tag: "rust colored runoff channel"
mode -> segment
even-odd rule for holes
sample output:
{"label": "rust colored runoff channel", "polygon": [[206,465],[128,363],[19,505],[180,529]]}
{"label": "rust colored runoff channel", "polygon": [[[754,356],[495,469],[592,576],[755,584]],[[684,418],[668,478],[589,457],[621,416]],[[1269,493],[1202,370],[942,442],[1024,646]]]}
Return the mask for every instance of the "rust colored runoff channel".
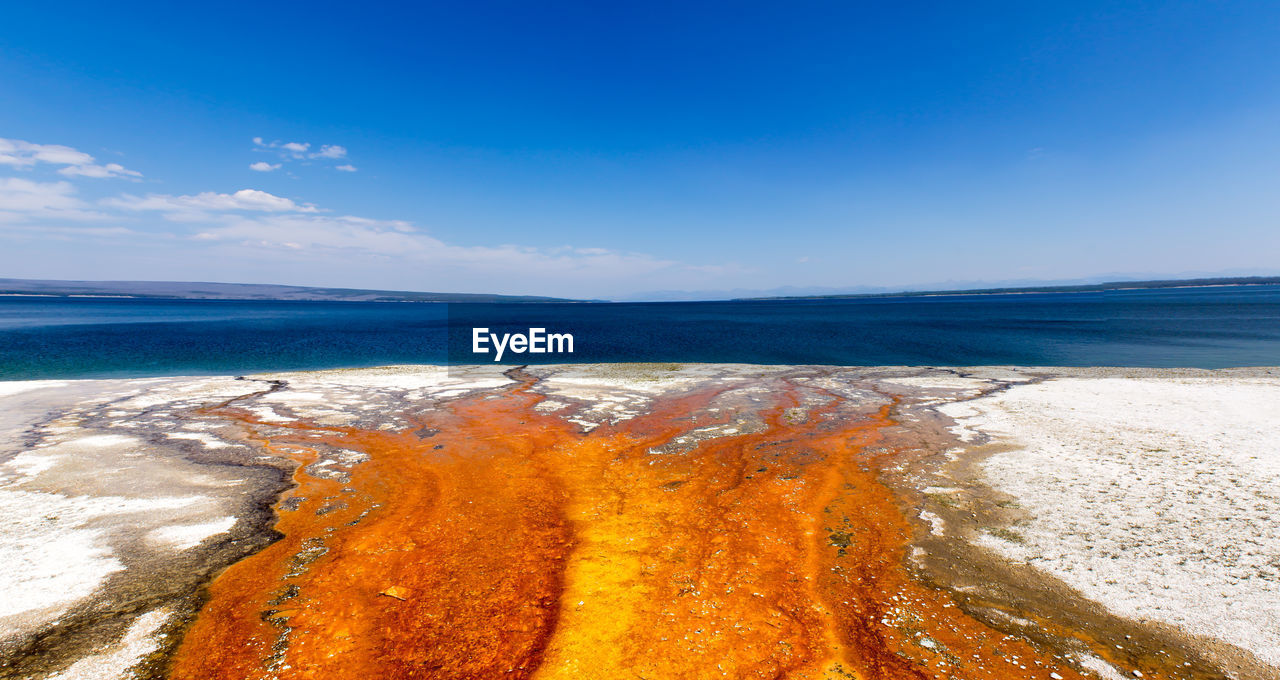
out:
{"label": "rust colored runoff channel", "polygon": [[[561,417],[541,412],[531,379],[510,388],[459,398],[445,408],[414,416],[423,429],[391,431],[262,422],[248,412],[225,406],[220,413],[244,423],[268,451],[297,461],[296,486],[277,505],[279,542],[231,567],[212,583],[209,601],[186,636],[174,662],[172,678],[536,679],[851,678],[1081,678],[1055,657],[968,617],[947,596],[912,580],[903,562],[912,531],[892,493],[877,480],[879,469],[895,463],[895,450],[883,431],[890,420],[890,403],[858,404],[827,394],[818,408],[802,408],[815,389],[777,379],[754,415],[757,426],[704,438],[697,432],[729,422],[728,409],[708,408],[728,387],[658,400],[646,415],[586,432]],[[367,454],[345,479],[307,472],[324,445]]]}

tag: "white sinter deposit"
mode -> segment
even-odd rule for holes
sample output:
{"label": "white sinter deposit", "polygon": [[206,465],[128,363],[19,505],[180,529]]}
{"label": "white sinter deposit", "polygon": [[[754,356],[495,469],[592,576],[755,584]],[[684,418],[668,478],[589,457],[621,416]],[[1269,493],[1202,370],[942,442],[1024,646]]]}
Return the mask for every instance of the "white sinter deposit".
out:
{"label": "white sinter deposit", "polygon": [[1019,448],[990,457],[982,466],[988,484],[1013,497],[1033,518],[1013,529],[1022,542],[985,535],[979,542],[1013,560],[1024,561],[1048,572],[1121,616],[1164,622],[1244,648],[1266,662],[1280,665],[1280,450],[1280,379],[1239,377],[1226,373],[1203,377],[1141,378],[1065,378],[1016,387],[986,398],[944,406],[942,410],[970,430]]}
{"label": "white sinter deposit", "polygon": [[[861,403],[884,403],[887,394],[914,393],[915,404],[937,404],[960,397],[972,400],[942,406],[966,441],[1012,442],[1018,449],[988,458],[983,469],[992,487],[1016,497],[1032,519],[1013,528],[1021,543],[986,535],[980,542],[1008,558],[1033,563],[1123,616],[1165,622],[1239,646],[1280,665],[1280,408],[1280,379],[1251,374],[1138,371],[1126,378],[1107,378],[1101,371],[995,368],[954,371],[899,367],[869,369],[655,364],[532,366],[524,372],[543,379],[531,387],[548,398],[538,407],[589,430],[643,416],[659,398],[722,387],[705,411],[715,417],[695,427],[689,440],[731,435],[759,425],[757,409],[783,381],[799,388],[800,400],[785,416],[800,423],[836,395]],[[208,410],[228,401],[268,423],[302,419],[323,425],[392,429],[421,427],[413,415],[465,394],[514,383],[505,366],[452,367],[394,366],[377,368],[231,377],[0,383],[0,509],[8,522],[0,537],[0,652],[31,649],[30,640],[68,641],[56,667],[31,677],[120,678],[142,657],[166,643],[165,624],[191,607],[202,575],[266,543],[261,506],[272,499],[293,464],[248,445],[245,428]],[[317,446],[311,474],[342,475],[362,456],[334,446]],[[1052,375],[1057,378],[975,399],[981,391]],[[936,534],[959,531],[932,513],[920,514]],[[951,493],[960,489],[934,485],[926,493]]]}

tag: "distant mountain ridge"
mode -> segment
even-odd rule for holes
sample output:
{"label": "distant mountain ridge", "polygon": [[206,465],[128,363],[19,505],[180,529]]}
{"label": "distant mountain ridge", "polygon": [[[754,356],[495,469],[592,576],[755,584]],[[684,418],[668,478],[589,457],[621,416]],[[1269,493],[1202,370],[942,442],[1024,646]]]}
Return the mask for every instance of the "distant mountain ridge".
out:
{"label": "distant mountain ridge", "polygon": [[614,302],[637,302],[763,299],[800,299],[941,294],[978,291],[987,292],[1022,290],[1064,290],[1071,287],[1110,286],[1124,287],[1128,284],[1142,286],[1156,282],[1183,282],[1216,279],[1248,282],[1263,279],[1280,278],[1280,269],[1246,269],[1238,270],[1164,272],[1113,272],[1074,278],[1050,279],[953,280],[894,285],[801,286],[791,285],[762,289],[651,290],[613,298]]}
{"label": "distant mountain ridge", "polygon": [[[91,281],[12,279],[0,278],[0,295],[68,297],[118,297],[142,299],[177,299],[291,301],[437,302],[442,303],[528,303],[561,302],[600,303],[607,300],[470,293],[451,293],[233,283],[154,281]],[[1092,283],[1067,282],[1039,285],[1018,285],[957,289],[911,289],[871,288],[833,293],[801,293],[786,295],[759,295],[752,291],[720,291],[714,296],[709,290],[703,300],[806,300],[1070,292],[1093,292],[1111,290],[1233,285],[1280,285],[1280,276],[1225,276],[1179,279],[1127,280]],[[624,302],[696,301],[700,298],[675,297],[670,299],[620,300]],[[741,292],[737,297],[720,297],[726,293]]]}
{"label": "distant mountain ridge", "polygon": [[1000,287],[986,288],[854,293],[815,295],[771,296],[734,298],[740,300],[792,300],[903,297],[1043,293],[1072,292],[1094,292],[1112,290],[1196,287],[1240,285],[1271,285],[1280,284],[1280,276],[1249,276],[1245,277],[1216,277],[1189,279],[1166,279],[1139,281],[1130,280],[1082,284]]}
{"label": "distant mountain ridge", "polygon": [[82,281],[15,279],[0,279],[0,295],[32,295],[66,297],[79,296],[123,297],[149,299],[258,300],[356,301],[406,302],[568,302],[573,300],[549,297],[487,294],[396,291],[259,284],[153,281]]}

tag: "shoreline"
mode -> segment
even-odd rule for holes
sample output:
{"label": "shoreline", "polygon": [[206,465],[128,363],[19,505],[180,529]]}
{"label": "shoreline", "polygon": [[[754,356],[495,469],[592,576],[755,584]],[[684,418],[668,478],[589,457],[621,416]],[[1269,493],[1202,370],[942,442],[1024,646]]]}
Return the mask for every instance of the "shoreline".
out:
{"label": "shoreline", "polygon": [[[0,493],[44,493],[74,500],[95,520],[67,535],[92,534],[91,544],[113,546],[95,559],[115,559],[121,566],[109,582],[51,619],[34,619],[2,642],[0,676],[41,676],[61,670],[69,678],[91,661],[119,673],[131,666],[144,677],[163,677],[190,614],[201,608],[206,578],[270,545],[281,510],[267,510],[301,482],[285,484],[284,475],[357,474],[365,462],[330,450],[306,465],[264,452],[261,438],[283,437],[283,426],[301,419],[326,427],[354,427],[370,433],[407,431],[416,415],[495,395],[514,383],[505,366],[452,367],[402,366],[246,376],[38,382],[25,392],[7,391],[6,402],[27,399],[28,413],[11,421],[0,457]],[[1096,659],[1114,668],[1154,670],[1187,669],[1207,678],[1218,672],[1247,672],[1252,677],[1275,677],[1275,667],[1228,644],[1152,621],[1144,624],[1108,612],[1041,569],[1032,569],[983,543],[997,529],[1017,526],[1026,511],[1000,505],[1008,493],[984,482],[986,460],[1018,449],[1016,444],[980,440],[989,426],[970,422],[978,437],[966,443],[958,427],[966,415],[946,413],[948,405],[979,402],[1057,381],[1212,382],[1226,394],[1242,379],[1280,388],[1280,368],[1227,369],[815,367],[702,364],[572,364],[528,367],[544,420],[577,428],[572,441],[641,421],[659,404],[703,388],[725,389],[743,420],[701,431],[691,440],[672,439],[674,455],[764,432],[755,412],[769,395],[752,386],[794,384],[833,392],[851,405],[877,399],[866,388],[902,395],[887,436],[902,453],[880,476],[913,528],[906,563],[920,581],[951,593],[962,610],[985,626],[1022,636],[1086,675],[1107,676],[1079,653],[1080,632],[1067,624],[1086,627]],[[162,475],[138,500],[168,498],[197,470],[206,483],[182,492],[211,506],[201,514],[148,507],[156,522],[137,527],[136,509],[86,510],[99,498],[121,499],[124,488],[99,479],[100,496],[66,496],[68,488],[82,490],[87,468],[67,469],[68,457],[93,450],[105,466],[132,455],[153,473],[190,466],[192,472]],[[993,591],[977,595],[964,580],[984,571],[1006,571]],[[221,415],[233,402],[258,422],[248,430]],[[147,579],[148,564],[168,564],[169,595],[157,596],[164,579]],[[106,615],[103,604],[128,592],[128,615]],[[1125,641],[1138,651],[1098,653]],[[28,537],[37,544],[48,531],[35,524]],[[1064,595],[1074,608],[1051,611]],[[115,516],[118,528],[104,532],[101,523]],[[100,439],[111,435],[134,438],[134,443]],[[1036,627],[1018,622],[1035,611]],[[1178,661],[1151,650],[1174,651]],[[218,517],[238,517],[230,528]],[[796,431],[810,433],[820,421]],[[930,531],[941,523],[945,537]]]}

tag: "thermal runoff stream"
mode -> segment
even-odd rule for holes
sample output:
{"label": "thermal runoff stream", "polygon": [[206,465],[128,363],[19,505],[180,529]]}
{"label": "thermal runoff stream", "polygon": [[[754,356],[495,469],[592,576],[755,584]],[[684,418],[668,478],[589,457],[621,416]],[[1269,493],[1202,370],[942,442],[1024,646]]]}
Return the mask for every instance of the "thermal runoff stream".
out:
{"label": "thermal runoff stream", "polygon": [[1274,443],[1280,435],[1280,378],[1266,369],[1215,372],[1080,369],[869,367],[630,363],[538,366],[405,366],[233,376],[30,383],[0,406],[20,450],[0,466],[0,502],[11,521],[0,539],[0,602],[17,614],[0,615],[0,677],[4,679],[266,680],[321,679],[758,679],[1278,680],[1275,571]]}
{"label": "thermal runoff stream", "polygon": [[[887,435],[896,396],[871,393],[858,400],[780,378],[733,398],[723,385],[654,401],[645,414],[588,429],[546,407],[547,397],[530,389],[537,379],[517,372],[512,386],[474,393],[409,417],[415,427],[392,430],[326,426],[304,421],[267,421],[229,402],[212,413],[239,422],[268,452],[297,461],[296,486],[277,503],[279,541],[224,571],[178,651],[172,678],[211,678],[936,678],[1081,677],[1058,657],[965,615],[946,592],[917,583],[904,565],[912,529],[899,502],[877,477],[903,455]],[[340,476],[316,470],[320,453],[333,447],[368,457]]]}

